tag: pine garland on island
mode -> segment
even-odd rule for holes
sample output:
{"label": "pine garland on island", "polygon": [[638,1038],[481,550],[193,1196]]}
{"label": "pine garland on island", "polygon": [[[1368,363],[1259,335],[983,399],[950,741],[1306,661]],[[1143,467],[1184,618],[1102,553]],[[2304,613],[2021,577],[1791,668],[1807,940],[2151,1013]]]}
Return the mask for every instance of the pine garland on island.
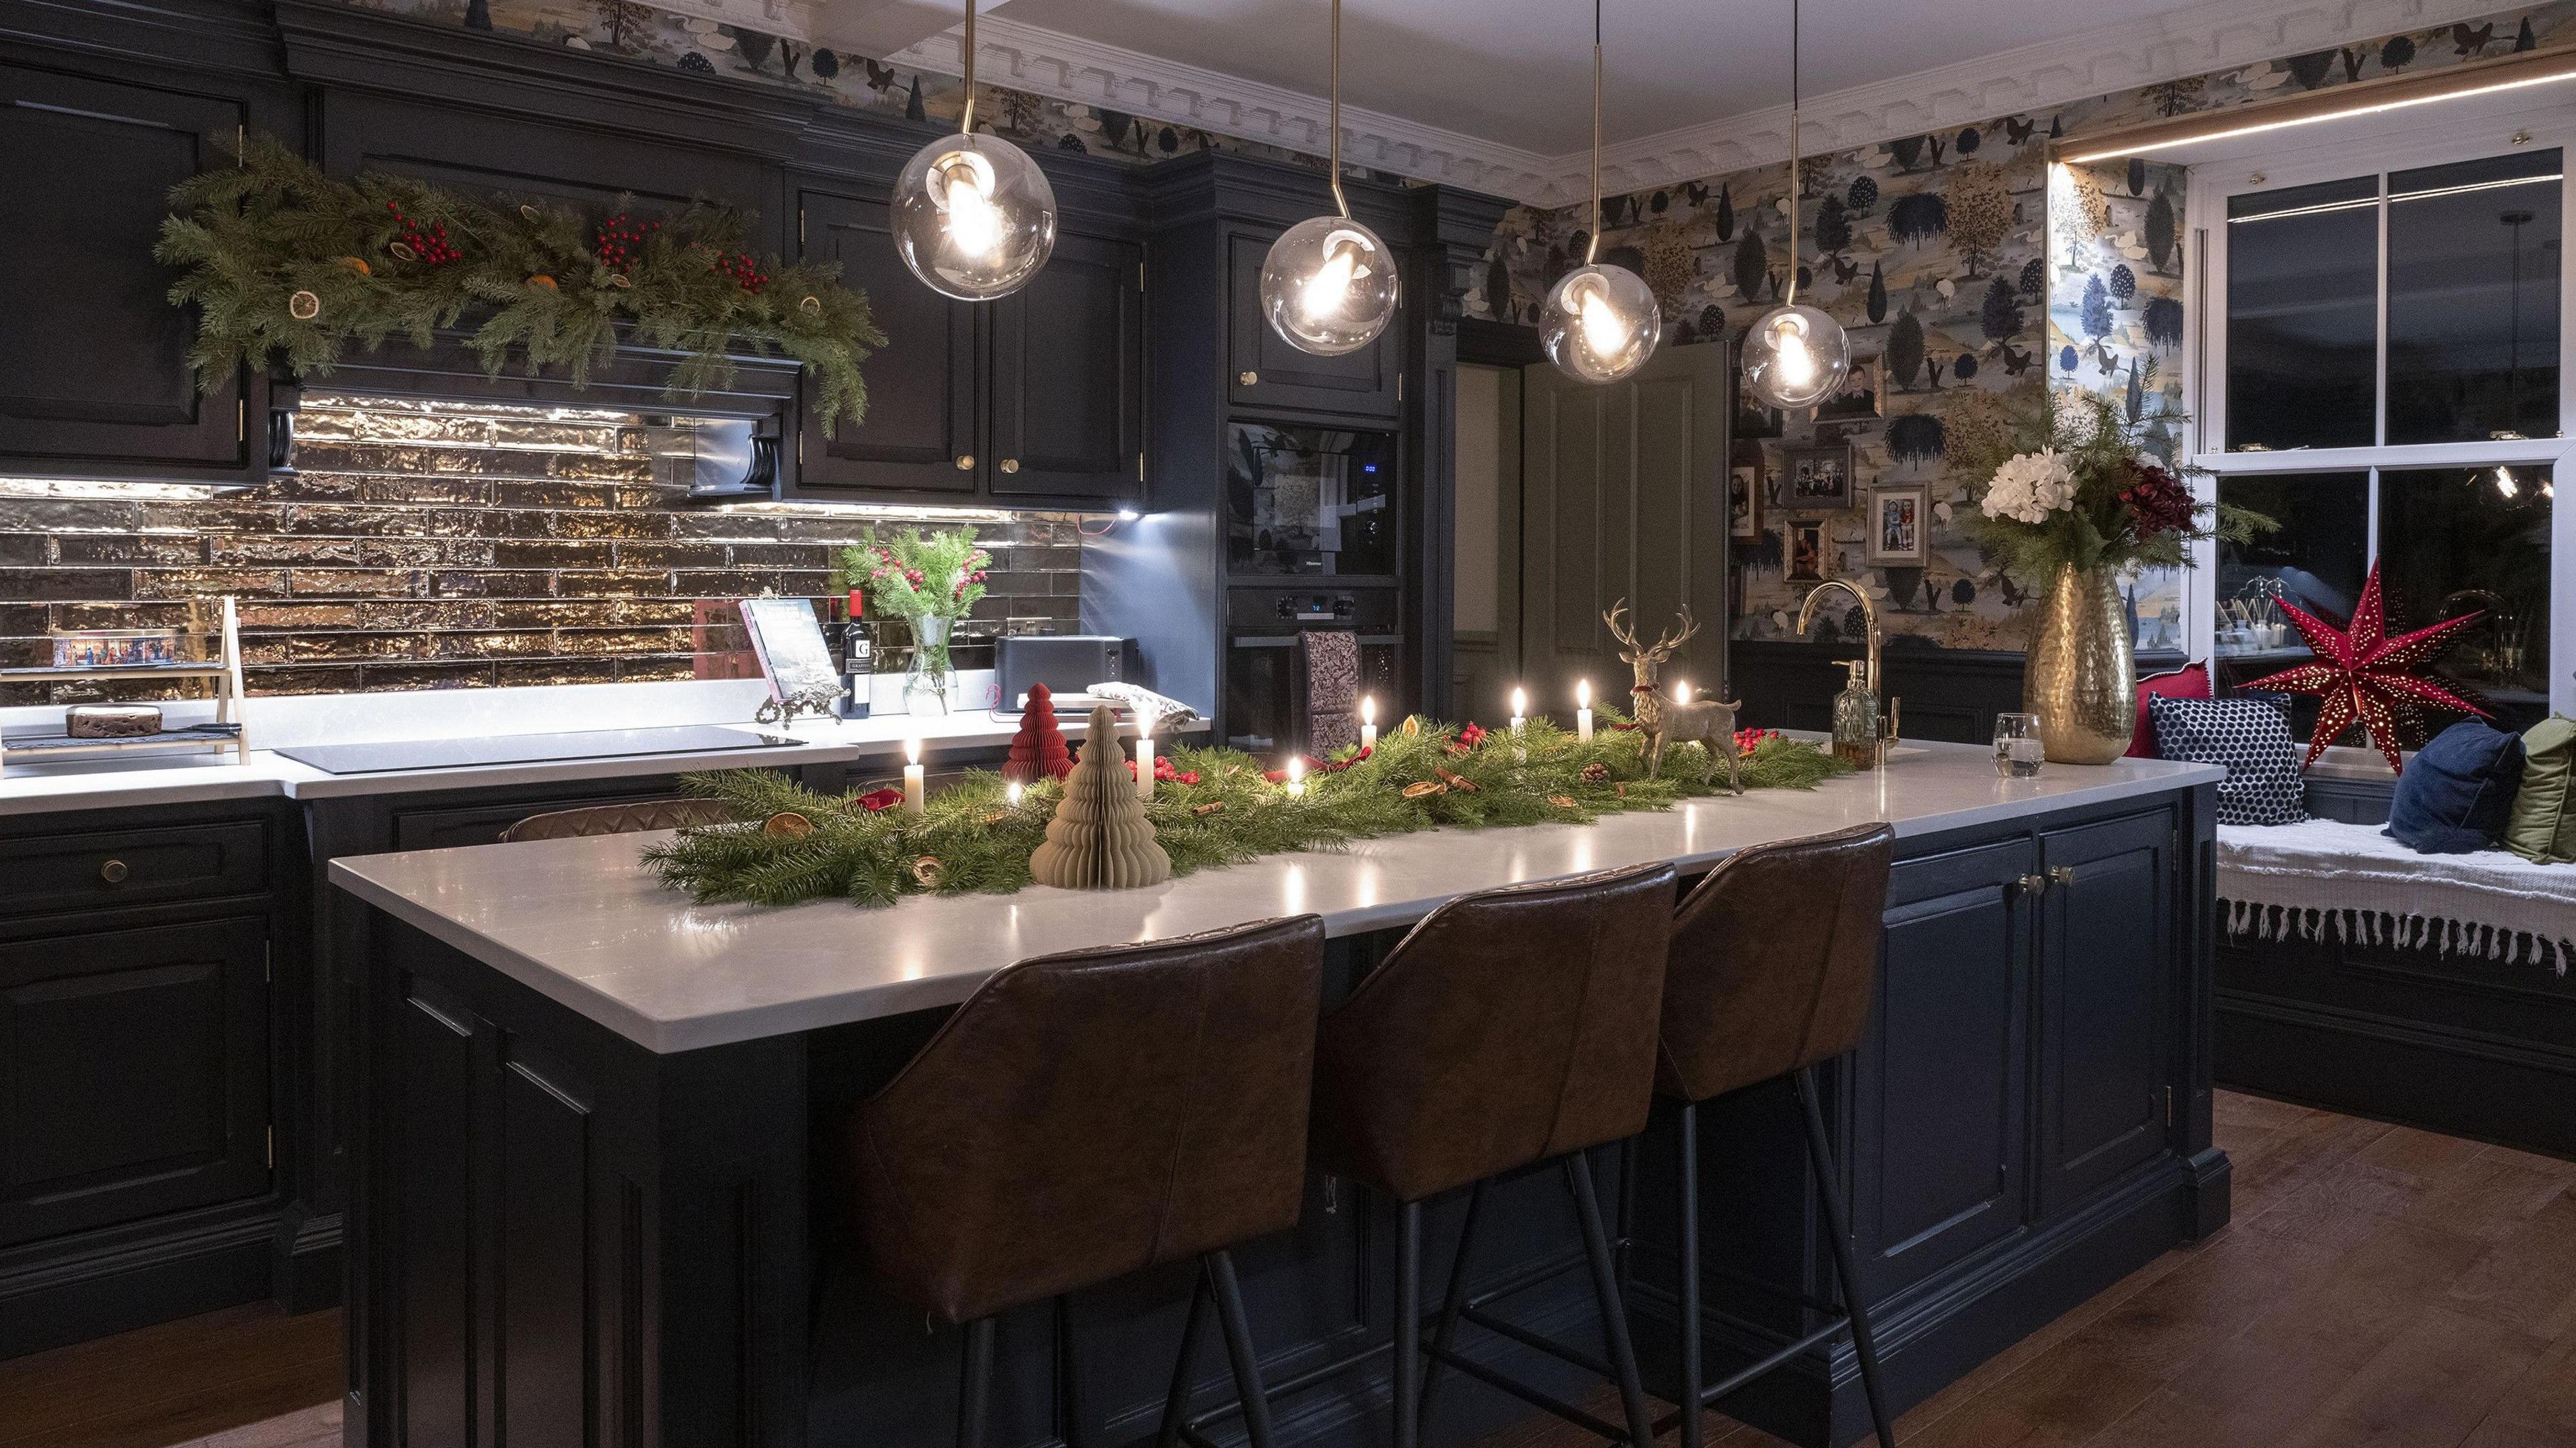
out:
{"label": "pine garland on island", "polygon": [[[1590,744],[1537,718],[1520,735],[1438,726],[1388,732],[1366,756],[1349,750],[1309,772],[1303,796],[1288,794],[1260,758],[1224,748],[1177,747],[1157,758],[1169,764],[1145,810],[1177,876],[1279,853],[1344,847],[1357,840],[1443,827],[1480,828],[1592,821],[1606,814],[1670,808],[1680,798],[1720,794],[1724,785],[1701,782],[1710,762],[1703,745],[1686,743],[1667,751],[1664,778],[1645,779],[1639,740],[1616,711],[1598,708],[1600,729]],[[1029,885],[1028,861],[1064,793],[1060,781],[1040,781],[1013,804],[999,775],[976,770],[929,800],[922,817],[907,816],[890,789],[840,797],[814,792],[767,771],[740,770],[688,776],[691,792],[725,802],[740,823],[688,829],[644,853],[665,882],[700,901],[786,905],[824,897],[883,907],[908,894],[1011,893]],[[1807,789],[1851,769],[1816,747],[1770,734],[1743,758],[1746,787]]]}
{"label": "pine garland on island", "polygon": [[866,395],[858,364],[883,343],[865,295],[837,283],[837,263],[787,265],[742,251],[747,215],[702,200],[660,219],[588,218],[548,201],[498,208],[419,181],[369,172],[352,182],[335,179],[270,136],[252,135],[234,166],[213,169],[174,188],[155,257],[184,271],[169,300],[198,310],[198,336],[190,358],[208,391],[228,383],[243,363],[264,367],[275,357],[297,376],[326,374],[353,344],[372,350],[394,336],[424,347],[471,312],[485,313],[466,341],[494,376],[518,353],[532,369],[560,369],[577,389],[614,354],[622,324],[651,346],[684,354],[666,389],[675,399],[727,387],[736,370],[730,347],[795,359],[811,376],[827,436],[837,420],[863,421]]}

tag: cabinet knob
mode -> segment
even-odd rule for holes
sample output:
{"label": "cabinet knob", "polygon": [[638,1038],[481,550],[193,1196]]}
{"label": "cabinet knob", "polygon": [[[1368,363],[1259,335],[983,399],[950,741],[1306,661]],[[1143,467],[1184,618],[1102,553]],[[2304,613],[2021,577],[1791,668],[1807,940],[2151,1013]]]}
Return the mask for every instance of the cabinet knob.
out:
{"label": "cabinet knob", "polygon": [[2035,874],[2025,874],[2016,881],[2017,890],[2024,894],[2038,894],[2045,890],[2049,882],[2047,876]]}
{"label": "cabinet knob", "polygon": [[1257,371],[1245,370],[1238,373],[1238,384],[1244,386],[1250,386],[1257,385],[1260,379]]}
{"label": "cabinet knob", "polygon": [[2071,866],[2052,867],[2047,873],[2049,882],[2060,885],[2073,885],[2076,874],[2075,868]]}
{"label": "cabinet knob", "polygon": [[101,880],[110,885],[121,884],[129,878],[130,871],[128,865],[121,860],[110,858],[101,864],[99,872]]}
{"label": "cabinet knob", "polygon": [[1005,474],[1015,474],[1019,471],[1020,465],[1017,459],[1003,459],[999,465],[999,470]]}
{"label": "cabinet knob", "polygon": [[971,471],[976,463],[972,454],[959,454],[955,460],[955,467],[961,471]]}

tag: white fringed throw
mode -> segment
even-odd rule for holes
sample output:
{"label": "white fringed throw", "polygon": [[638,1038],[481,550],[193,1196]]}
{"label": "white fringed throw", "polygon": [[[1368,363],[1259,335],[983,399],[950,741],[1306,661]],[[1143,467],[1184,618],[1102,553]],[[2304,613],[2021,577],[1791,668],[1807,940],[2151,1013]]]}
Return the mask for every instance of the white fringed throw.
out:
{"label": "white fringed throw", "polygon": [[2460,855],[2422,855],[2381,833],[2381,827],[2313,819],[2283,826],[2220,826],[2217,830],[2217,883],[2223,930],[2237,936],[2355,939],[2401,947],[2434,946],[2442,951],[2510,962],[2551,962],[2562,976],[2576,952],[2576,865],[2542,866],[2500,849]]}

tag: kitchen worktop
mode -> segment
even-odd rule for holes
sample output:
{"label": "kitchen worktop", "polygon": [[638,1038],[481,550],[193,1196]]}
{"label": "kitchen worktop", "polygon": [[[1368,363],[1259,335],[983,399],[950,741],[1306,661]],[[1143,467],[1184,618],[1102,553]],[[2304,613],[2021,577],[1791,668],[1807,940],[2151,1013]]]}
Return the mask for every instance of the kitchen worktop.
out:
{"label": "kitchen worktop", "polygon": [[1401,926],[1469,890],[1657,861],[1701,868],[1745,846],[1877,821],[1892,822],[1901,836],[1977,827],[2221,779],[2218,767],[2126,758],[2103,767],[2053,765],[2031,780],[1998,780],[1987,747],[1908,745],[1887,769],[1829,781],[1813,792],[1774,790],[1685,802],[1670,811],[1609,816],[1594,824],[1431,832],[1363,842],[1344,852],[1283,854],[1134,891],[1080,892],[1034,887],[1016,894],[915,897],[878,911],[825,900],[787,908],[694,904],[640,864],[640,849],[662,835],[590,838],[334,859],[329,872],[335,885],[652,1050],[668,1053],[868,1019],[962,1001],[988,974],[1025,956],[1160,938],[1277,916],[1320,913],[1335,936]]}
{"label": "kitchen worktop", "polygon": [[[874,760],[897,767],[907,738],[921,737],[926,761],[936,763],[942,754],[1005,746],[1017,730],[1019,718],[976,711],[939,718],[893,715],[860,720],[804,719],[787,726],[732,722],[724,727],[795,739],[791,745],[700,753],[669,753],[333,775],[265,750],[253,750],[242,763],[216,754],[53,765],[11,765],[0,777],[0,815],[275,797],[304,800],[657,775],[727,767],[772,767]],[[1088,720],[1069,716],[1058,721],[1069,740],[1084,736]],[[1201,723],[1170,728],[1173,734],[1205,729]]]}

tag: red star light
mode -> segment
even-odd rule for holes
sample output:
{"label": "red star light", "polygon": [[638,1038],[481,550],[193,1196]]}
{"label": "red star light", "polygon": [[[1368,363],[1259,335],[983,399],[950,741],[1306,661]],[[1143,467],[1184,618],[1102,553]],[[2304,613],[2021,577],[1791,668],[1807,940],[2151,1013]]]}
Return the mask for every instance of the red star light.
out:
{"label": "red star light", "polygon": [[2303,769],[2358,718],[2395,773],[2401,770],[2401,720],[2424,706],[2491,717],[2487,710],[2425,676],[2425,670],[2451,646],[2453,636],[2484,615],[2482,609],[2392,638],[2386,637],[2378,564],[2373,564],[2351,624],[2342,631],[2285,600],[2280,605],[2316,656],[2316,661],[2253,681],[2242,688],[2319,695],[2323,700]]}

